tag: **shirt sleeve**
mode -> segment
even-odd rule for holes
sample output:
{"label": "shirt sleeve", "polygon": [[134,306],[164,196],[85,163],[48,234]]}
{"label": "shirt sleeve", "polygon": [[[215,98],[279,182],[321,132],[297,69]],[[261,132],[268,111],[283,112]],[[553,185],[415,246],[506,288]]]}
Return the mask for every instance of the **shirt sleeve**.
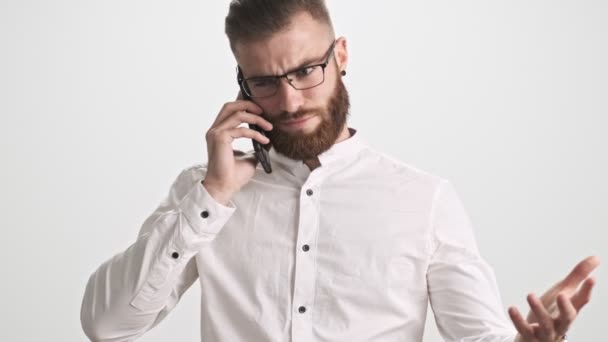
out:
{"label": "shirt sleeve", "polygon": [[438,329],[445,341],[508,342],[515,341],[516,331],[507,317],[502,304],[494,273],[490,265],[480,256],[476,243],[471,222],[452,184],[446,180],[441,180],[436,188],[430,218],[432,234],[431,239],[431,255],[427,276],[430,302]]}
{"label": "shirt sleeve", "polygon": [[195,165],[182,170],[172,184],[167,196],[160,204],[144,221],[135,242],[122,252],[117,254],[99,266],[89,279],[85,291],[81,307],[81,324],[86,335],[93,341],[132,341],[159,323],[175,306],[181,297],[198,277],[195,254],[211,242],[229,219],[236,208],[231,200],[227,207],[216,201],[207,191],[202,184],[206,170],[202,165]]}

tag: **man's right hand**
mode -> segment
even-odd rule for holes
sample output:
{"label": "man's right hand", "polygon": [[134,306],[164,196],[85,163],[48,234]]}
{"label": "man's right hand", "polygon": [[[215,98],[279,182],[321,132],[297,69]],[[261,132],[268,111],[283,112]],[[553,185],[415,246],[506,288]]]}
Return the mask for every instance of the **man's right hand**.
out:
{"label": "man's right hand", "polygon": [[240,93],[236,101],[225,103],[214,122],[206,134],[207,149],[208,153],[207,173],[203,183],[208,192],[219,202],[226,205],[234,193],[251,180],[258,162],[253,155],[247,155],[240,151],[234,151],[231,144],[235,139],[242,138],[254,139],[264,145],[269,143],[269,139],[258,132],[247,127],[237,127],[244,123],[257,125],[267,131],[272,130],[272,124],[260,116],[264,110],[252,101],[242,100]]}

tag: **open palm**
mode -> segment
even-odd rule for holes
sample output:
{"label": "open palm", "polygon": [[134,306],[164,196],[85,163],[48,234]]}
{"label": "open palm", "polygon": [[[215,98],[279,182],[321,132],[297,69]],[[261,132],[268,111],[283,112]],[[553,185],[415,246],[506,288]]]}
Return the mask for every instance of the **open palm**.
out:
{"label": "open palm", "polygon": [[568,275],[552,287],[539,298],[533,294],[527,295],[527,300],[530,306],[530,312],[525,320],[516,307],[510,307],[508,312],[518,332],[516,342],[553,342],[563,340],[569,328],[584,305],[590,301],[591,293],[596,281],[590,274],[599,264],[599,258],[595,256],[590,256],[578,263]]}

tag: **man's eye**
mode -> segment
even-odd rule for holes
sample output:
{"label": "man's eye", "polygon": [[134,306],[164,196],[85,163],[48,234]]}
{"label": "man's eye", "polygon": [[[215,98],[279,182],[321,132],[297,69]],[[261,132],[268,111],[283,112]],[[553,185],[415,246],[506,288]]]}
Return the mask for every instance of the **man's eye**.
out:
{"label": "man's eye", "polygon": [[254,79],[249,81],[252,87],[265,87],[273,85],[274,83],[273,79],[267,78],[263,78],[265,79]]}
{"label": "man's eye", "polygon": [[313,66],[310,66],[312,67],[306,67],[301,69],[297,71],[297,75],[298,77],[307,76],[311,74],[315,69],[317,67]]}

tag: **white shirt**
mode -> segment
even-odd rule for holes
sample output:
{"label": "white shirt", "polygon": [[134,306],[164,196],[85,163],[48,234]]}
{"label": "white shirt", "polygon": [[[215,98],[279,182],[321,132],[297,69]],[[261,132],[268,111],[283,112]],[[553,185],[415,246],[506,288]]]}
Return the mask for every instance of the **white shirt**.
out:
{"label": "white shirt", "polygon": [[439,331],[446,341],[513,341],[516,333],[503,308],[493,272],[478,252],[471,223],[454,188],[448,180],[425,172],[373,150],[351,129],[351,137],[335,145],[319,156],[321,166],[312,171],[301,161],[295,161],[270,150],[273,172],[267,175],[259,165],[253,179],[234,195],[227,207],[215,201],[201,184],[206,172],[204,165],[194,165],[183,170],[172,184],[168,196],[143,223],[137,240],[128,249],[105,262],[89,278],[81,309],[81,319],[84,331],[93,341],[132,341],[160,322],[175,306],[184,292],[197,280],[201,288],[201,340],[205,342],[254,342],[287,341],[410,342],[421,341],[429,302],[434,313]]}

